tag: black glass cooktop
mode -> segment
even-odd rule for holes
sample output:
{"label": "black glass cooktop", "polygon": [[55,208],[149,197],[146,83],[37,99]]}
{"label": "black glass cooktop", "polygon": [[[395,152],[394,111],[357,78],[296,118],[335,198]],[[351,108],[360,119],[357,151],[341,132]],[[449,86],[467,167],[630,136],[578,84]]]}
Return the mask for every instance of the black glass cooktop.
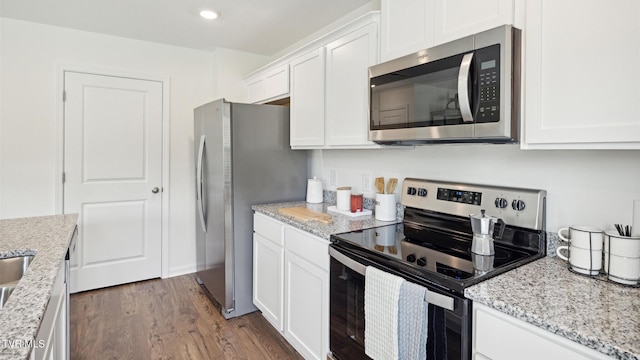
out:
{"label": "black glass cooktop", "polygon": [[472,238],[470,234],[459,232],[448,232],[440,230],[400,223],[386,226],[332,235],[332,246],[356,253],[361,258],[367,259],[374,263],[393,268],[410,274],[447,289],[462,293],[464,288],[543,256],[539,252],[529,249],[523,249],[495,242],[495,256],[481,256],[471,253]]}

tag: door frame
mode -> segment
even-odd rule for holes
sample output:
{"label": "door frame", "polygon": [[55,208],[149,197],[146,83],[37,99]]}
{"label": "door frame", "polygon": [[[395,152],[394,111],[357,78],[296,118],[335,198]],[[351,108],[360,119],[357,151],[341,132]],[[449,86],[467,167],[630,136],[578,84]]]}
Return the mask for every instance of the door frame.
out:
{"label": "door frame", "polygon": [[72,72],[115,77],[119,77],[160,82],[162,86],[162,172],[161,239],[161,278],[170,278],[169,267],[169,224],[170,174],[170,108],[169,104],[170,84],[170,78],[161,76],[117,70],[71,64],[57,64],[56,81],[54,93],[55,113],[55,133],[54,200],[55,214],[63,214],[64,208],[64,186],[62,180],[62,176],[64,169],[64,104],[63,97],[65,72]]}

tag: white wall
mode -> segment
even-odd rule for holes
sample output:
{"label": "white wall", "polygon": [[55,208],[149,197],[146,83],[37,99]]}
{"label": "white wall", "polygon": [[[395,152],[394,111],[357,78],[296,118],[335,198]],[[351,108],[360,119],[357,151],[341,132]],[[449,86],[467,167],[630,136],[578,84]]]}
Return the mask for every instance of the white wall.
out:
{"label": "white wall", "polygon": [[[224,65],[230,73],[246,73],[263,59],[259,56],[251,62],[251,54],[220,51],[220,54],[66,29],[3,18],[0,23],[2,63],[0,69],[1,82],[0,137],[0,218],[5,218],[53,214],[56,212],[54,195],[58,174],[54,174],[57,148],[55,131],[57,91],[56,76],[60,63],[124,73],[132,73],[170,79],[169,109],[170,113],[170,181],[169,270],[172,275],[195,271],[195,226],[193,164],[193,108],[221,96],[226,85],[233,89],[232,97],[237,98],[243,96],[238,92],[240,79],[225,76],[214,67]],[[234,62],[229,59],[238,54],[240,61]]]}
{"label": "white wall", "polygon": [[274,61],[318,39],[335,30],[372,11],[379,11],[381,8],[381,0],[373,0],[364,5],[346,14],[337,20],[308,35],[274,54],[270,57],[269,61]]}
{"label": "white wall", "polygon": [[220,48],[214,50],[214,65],[213,67],[215,80],[214,85],[214,98],[224,98],[229,101],[234,102],[247,102],[247,91],[245,83],[242,79],[246,75],[252,70],[264,64],[267,60],[266,56]]}
{"label": "white wall", "polygon": [[591,225],[612,230],[614,223],[632,224],[633,199],[640,199],[640,151],[633,150],[625,151],[545,151],[519,150],[518,145],[428,145],[402,150],[315,150],[311,156],[311,175],[322,176],[328,189],[329,171],[334,168],[337,172],[338,186],[351,186],[366,193],[375,189],[361,189],[361,174],[371,174],[372,179],[378,176],[403,178],[412,177],[543,189],[548,192],[547,213],[547,231],[555,231],[560,227],[571,225]]}

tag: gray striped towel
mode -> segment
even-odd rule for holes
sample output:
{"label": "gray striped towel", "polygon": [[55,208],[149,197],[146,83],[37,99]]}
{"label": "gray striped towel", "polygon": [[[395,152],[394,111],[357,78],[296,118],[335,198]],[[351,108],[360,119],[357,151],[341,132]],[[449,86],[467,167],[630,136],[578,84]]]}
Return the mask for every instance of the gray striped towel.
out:
{"label": "gray striped towel", "polygon": [[426,352],[428,315],[428,305],[426,301],[426,290],[424,287],[405,281],[401,284],[398,308],[398,337],[399,359],[426,360]]}

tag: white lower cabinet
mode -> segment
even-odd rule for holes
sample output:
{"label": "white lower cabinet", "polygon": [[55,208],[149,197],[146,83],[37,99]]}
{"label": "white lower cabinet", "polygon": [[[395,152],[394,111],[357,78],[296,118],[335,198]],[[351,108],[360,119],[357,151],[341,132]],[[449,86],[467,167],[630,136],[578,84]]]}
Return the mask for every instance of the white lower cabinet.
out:
{"label": "white lower cabinet", "polygon": [[480,360],[508,360],[517,359],[521,360],[560,359],[564,360],[593,359],[608,360],[613,359],[604,354],[535,326],[478,303],[473,304],[473,359]]}
{"label": "white lower cabinet", "polygon": [[280,332],[284,331],[283,316],[283,301],[282,296],[283,292],[284,270],[284,250],[282,246],[276,244],[257,233],[254,233],[253,253],[254,258],[253,269],[253,302],[262,312],[263,316]]}
{"label": "white lower cabinet", "polygon": [[263,315],[305,359],[325,359],[329,349],[329,268],[328,241],[312,235],[256,212],[254,216],[253,297],[254,304],[262,311]]}
{"label": "white lower cabinet", "polygon": [[284,336],[306,359],[325,359],[328,351],[328,292],[329,275],[327,271],[316,266],[292,252],[287,251],[285,258],[286,265],[285,276],[285,315],[286,323]]}
{"label": "white lower cabinet", "polygon": [[66,268],[63,260],[55,281],[49,302],[47,306],[36,337],[34,347],[30,356],[30,360],[61,360],[69,358],[67,346],[68,330],[68,325],[67,318],[68,314],[67,299],[67,287]]}

